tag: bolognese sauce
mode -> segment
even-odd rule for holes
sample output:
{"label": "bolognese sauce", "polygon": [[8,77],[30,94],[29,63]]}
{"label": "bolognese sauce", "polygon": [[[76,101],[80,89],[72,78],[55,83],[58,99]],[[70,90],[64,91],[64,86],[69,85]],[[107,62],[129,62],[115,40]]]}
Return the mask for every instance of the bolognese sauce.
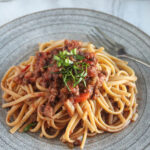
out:
{"label": "bolognese sauce", "polygon": [[[52,117],[53,113],[53,109],[54,105],[56,105],[58,101],[62,101],[68,112],[71,117],[74,113],[74,104],[80,102],[82,102],[90,98],[93,99],[98,96],[99,96],[100,89],[102,85],[102,83],[105,78],[105,73],[98,69],[97,65],[97,61],[94,51],[93,53],[83,52],[80,51],[80,43],[74,40],[70,41],[66,40],[64,45],[65,46],[60,48],[56,48],[50,52],[37,52],[36,54],[33,72],[29,71],[28,72],[28,68],[26,68],[14,79],[19,85],[19,83],[24,84],[32,84],[33,87],[37,87],[35,85],[37,80],[39,80],[41,86],[46,88],[48,89],[47,96],[48,102],[46,105],[42,106],[41,111],[44,115],[48,117]],[[78,64],[76,67],[80,68],[83,63],[87,66],[86,75],[85,77],[84,75],[84,82],[80,81],[78,83],[75,87],[74,85],[74,81],[70,78],[67,82],[67,86],[65,85],[63,80],[63,76],[61,72],[62,67],[61,66],[59,67],[55,58],[54,60],[54,56],[57,56],[60,52],[64,52],[65,51],[66,52],[67,50],[68,54],[67,61],[69,57],[69,60],[73,63],[68,65],[68,67],[72,67],[74,63]],[[76,54],[69,55],[69,51],[70,52],[75,49],[76,49]],[[72,74],[74,75],[76,70],[72,70]],[[81,58],[79,59],[73,56],[75,55]],[[37,90],[38,92],[38,89],[34,89]]]}

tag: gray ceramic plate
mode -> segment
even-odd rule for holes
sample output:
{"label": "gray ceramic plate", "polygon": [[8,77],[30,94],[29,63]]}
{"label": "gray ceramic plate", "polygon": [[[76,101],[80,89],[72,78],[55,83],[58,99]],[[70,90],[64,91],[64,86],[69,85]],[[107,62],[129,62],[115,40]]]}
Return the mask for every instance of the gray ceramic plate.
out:
{"label": "gray ceramic plate", "polygon": [[[90,10],[80,9],[55,9],[53,10],[49,10],[36,13],[17,19],[5,25],[0,28],[0,80],[6,71],[10,66],[15,65],[22,61],[26,59],[31,55],[35,53],[38,43],[50,40],[56,40],[65,38],[79,40],[88,41],[87,36],[91,29],[95,25],[99,27],[106,33],[120,43],[125,46],[128,53],[134,56],[144,60],[150,64],[150,38],[144,33],[138,29],[131,25],[113,16],[98,12]],[[135,69],[136,74],[138,77],[138,84],[137,82],[138,89],[139,119],[134,123],[130,124],[127,128],[122,131],[118,133],[111,134],[107,133],[90,138],[86,142],[85,149],[92,150],[99,150],[103,149],[107,150],[138,149],[136,150],[146,149],[150,149],[148,146],[150,143],[150,92],[150,79],[149,75],[150,73],[149,69],[141,65],[131,61],[127,60],[131,66]],[[6,126],[5,122],[6,110],[3,110],[0,106],[0,149],[5,149],[9,150],[14,149],[21,150],[19,149],[26,150],[41,149],[45,150],[54,149],[68,149],[66,145],[60,142],[59,139],[49,140],[43,138],[39,138],[38,134],[24,134],[16,133],[12,135],[9,132],[9,127]],[[2,91],[0,91],[0,100],[2,103]],[[98,45],[98,40],[93,39],[94,43]]]}

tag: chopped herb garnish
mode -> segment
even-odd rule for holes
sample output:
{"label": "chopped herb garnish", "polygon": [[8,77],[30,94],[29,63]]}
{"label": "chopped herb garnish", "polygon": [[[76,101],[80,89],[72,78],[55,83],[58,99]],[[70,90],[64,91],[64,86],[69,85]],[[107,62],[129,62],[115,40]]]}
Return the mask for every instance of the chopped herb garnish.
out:
{"label": "chopped herb garnish", "polygon": [[35,123],[30,123],[32,124],[28,124],[24,129],[24,133],[25,132],[29,131],[30,128],[35,126],[37,124]]}
{"label": "chopped herb garnish", "polygon": [[84,56],[77,54],[77,49],[75,48],[76,49],[72,49],[69,53],[67,50],[61,51],[60,50],[59,54],[54,56],[53,59],[57,62],[57,66],[61,68],[62,69],[58,72],[62,74],[63,80],[63,81],[65,85],[68,89],[70,92],[70,89],[67,83],[69,81],[73,81],[73,87],[77,86],[80,82],[84,82],[83,83],[86,88],[86,83],[85,78],[87,75],[87,70],[88,64],[85,64],[87,63],[80,61],[83,60],[85,58]]}
{"label": "chopped herb garnish", "polygon": [[78,60],[83,60],[84,58],[84,56],[78,55],[77,55],[74,57]]}
{"label": "chopped herb garnish", "polygon": [[77,49],[75,48],[76,49],[72,49],[70,53],[72,55],[77,55]]}
{"label": "chopped herb garnish", "polygon": [[45,69],[49,67],[52,67],[53,65],[54,64],[50,64],[48,65],[43,67],[43,69]]}

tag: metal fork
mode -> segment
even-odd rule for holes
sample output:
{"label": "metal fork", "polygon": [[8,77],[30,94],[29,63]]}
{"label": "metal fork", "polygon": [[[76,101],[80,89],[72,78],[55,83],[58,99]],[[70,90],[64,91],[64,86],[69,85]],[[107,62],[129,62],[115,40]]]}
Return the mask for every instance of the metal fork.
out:
{"label": "metal fork", "polygon": [[[97,32],[96,33],[94,29],[91,30],[94,35],[91,36],[96,39],[97,39],[100,44],[105,47],[106,51],[114,56],[118,57],[122,57],[127,58],[131,60],[135,61],[146,66],[150,68],[150,64],[147,63],[143,61],[138,58],[136,58],[126,53],[125,48],[124,46],[116,42],[107,35],[97,27],[93,27],[95,28]],[[88,39],[91,40],[93,40],[89,37],[88,35]],[[98,34],[99,33],[101,34]],[[97,37],[99,38],[96,38]]]}

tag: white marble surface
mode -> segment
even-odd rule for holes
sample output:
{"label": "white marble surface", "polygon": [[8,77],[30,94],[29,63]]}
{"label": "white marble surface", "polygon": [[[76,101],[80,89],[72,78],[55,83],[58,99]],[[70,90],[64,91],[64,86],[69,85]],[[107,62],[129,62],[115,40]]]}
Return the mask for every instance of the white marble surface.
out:
{"label": "white marble surface", "polygon": [[70,8],[74,7],[79,8],[85,8],[97,10],[111,14],[119,17],[133,24],[145,32],[149,35],[150,35],[150,15],[149,17],[150,11],[150,0],[0,0],[4,2],[0,2],[0,25],[2,25],[14,19],[24,15],[29,14],[33,12],[54,8],[61,8],[63,7]]}

